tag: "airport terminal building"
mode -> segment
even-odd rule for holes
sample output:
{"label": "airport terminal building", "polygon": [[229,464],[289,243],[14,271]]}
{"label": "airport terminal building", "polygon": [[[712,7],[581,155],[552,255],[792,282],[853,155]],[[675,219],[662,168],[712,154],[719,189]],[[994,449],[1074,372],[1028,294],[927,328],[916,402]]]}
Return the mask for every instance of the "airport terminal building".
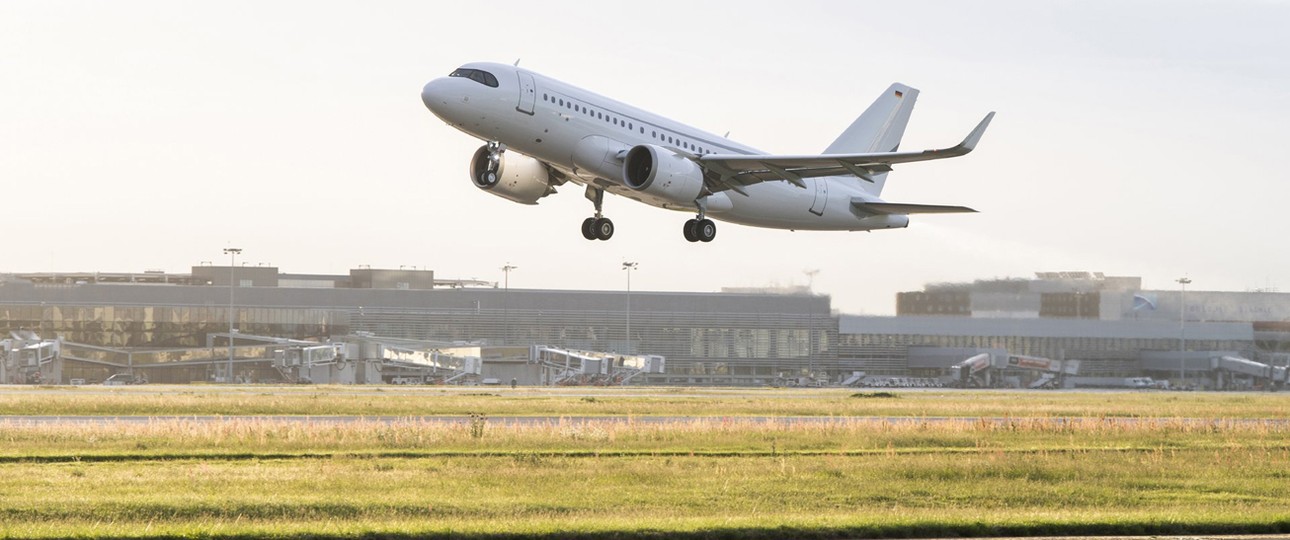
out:
{"label": "airport terminal building", "polygon": [[[1187,292],[1186,327],[1177,320],[1182,307],[1179,291],[1142,291],[1138,278],[1112,278],[1090,273],[1039,274],[1036,279],[928,286],[927,290],[898,294],[896,317],[852,316],[833,312],[829,297],[802,290],[701,293],[505,289],[482,281],[437,280],[429,270],[356,269],[345,275],[285,274],[272,267],[198,266],[187,274],[25,274],[0,277],[0,326],[92,346],[130,351],[211,347],[212,337],[229,331],[230,293],[238,333],[318,342],[354,334],[451,343],[471,342],[503,347],[545,346],[666,357],[667,370],[635,379],[633,383],[714,385],[855,384],[857,377],[945,377],[960,361],[983,353],[994,357],[1000,369],[992,384],[1028,385],[1039,375],[1004,364],[1022,357],[1080,361],[1079,376],[1108,378],[1141,376],[1202,382],[1217,358],[1234,357],[1275,367],[1290,364],[1290,295],[1272,293]],[[99,381],[117,370],[110,364],[67,362],[60,377]],[[211,373],[192,367],[168,381],[209,380]]]}
{"label": "airport terminal building", "polygon": [[[495,346],[544,345],[571,349],[661,355],[667,359],[667,375],[651,377],[648,382],[660,384],[769,384],[775,377],[804,370],[841,371],[828,345],[836,341],[836,325],[827,296],[748,294],[503,289],[472,282],[436,281],[429,271],[355,269],[350,276],[280,276],[275,268],[238,269],[237,287],[233,288],[234,325],[239,333],[319,341],[360,332],[384,337],[451,342],[475,342]],[[57,276],[52,274],[11,276],[0,285],[0,325],[96,346],[146,349],[208,346],[208,336],[228,331],[230,298],[229,267],[194,267],[192,275],[103,275]],[[66,366],[66,375],[101,380],[101,368]]]}

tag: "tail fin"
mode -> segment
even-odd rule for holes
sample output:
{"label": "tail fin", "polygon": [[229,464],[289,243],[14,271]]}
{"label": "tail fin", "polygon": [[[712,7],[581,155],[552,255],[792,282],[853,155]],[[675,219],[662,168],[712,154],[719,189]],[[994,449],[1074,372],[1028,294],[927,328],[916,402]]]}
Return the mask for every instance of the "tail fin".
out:
{"label": "tail fin", "polygon": [[[899,83],[894,83],[881,95],[831,144],[825,149],[824,154],[868,153],[877,152],[893,152],[897,150],[912,112],[919,90]],[[874,195],[879,195],[885,183],[887,173],[872,175],[873,183],[857,180],[862,188]]]}

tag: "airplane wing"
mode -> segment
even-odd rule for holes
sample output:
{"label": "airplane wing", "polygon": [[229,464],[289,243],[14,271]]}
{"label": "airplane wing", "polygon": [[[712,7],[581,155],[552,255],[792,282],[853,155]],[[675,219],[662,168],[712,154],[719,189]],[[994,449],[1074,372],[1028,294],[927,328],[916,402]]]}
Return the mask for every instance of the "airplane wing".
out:
{"label": "airplane wing", "polygon": [[891,214],[970,213],[976,213],[974,209],[962,206],[950,206],[919,204],[912,204],[877,202],[872,202],[857,198],[852,198],[851,203],[852,211],[865,216]]}
{"label": "airplane wing", "polygon": [[730,189],[743,194],[743,187],[761,182],[782,180],[804,188],[803,178],[852,175],[872,183],[872,175],[891,171],[891,165],[950,158],[968,154],[975,148],[995,113],[991,112],[975,127],[961,143],[950,148],[927,150],[916,152],[894,152],[851,154],[800,155],[756,155],[710,154],[692,158],[709,173],[710,187],[715,191]]}

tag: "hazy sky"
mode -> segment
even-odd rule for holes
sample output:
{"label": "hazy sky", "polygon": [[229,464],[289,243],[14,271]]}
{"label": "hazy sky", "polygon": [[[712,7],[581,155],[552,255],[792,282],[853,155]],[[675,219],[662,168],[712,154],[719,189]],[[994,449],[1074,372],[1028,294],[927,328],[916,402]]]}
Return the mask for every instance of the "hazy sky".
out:
{"label": "hazy sky", "polygon": [[[504,263],[513,263],[512,288],[622,289],[624,260],[638,261],[632,289],[714,291],[723,286],[805,285],[805,270],[820,270],[813,285],[846,313],[892,313],[895,293],[931,282],[1032,275],[1034,271],[1086,270],[1144,277],[1147,288],[1175,288],[1174,279],[1188,274],[1195,289],[1290,288],[1285,154],[1290,128],[1290,2],[1259,2],[559,2],[0,2],[0,168],[7,247],[0,272],[185,270],[206,260],[226,265],[222,247],[242,247],[246,260],[300,273],[341,273],[356,267],[428,266],[440,276],[500,280]],[[528,68],[774,153],[818,153],[894,80],[922,89],[902,149],[954,145],[990,110],[999,112],[976,152],[964,158],[896,167],[883,194],[888,201],[971,205],[981,214],[914,217],[909,229],[869,233],[787,232],[721,224],[713,244],[690,244],[681,235],[685,215],[610,197],[605,210],[618,227],[611,242],[586,242],[577,229],[593,208],[571,184],[531,208],[474,189],[465,172],[477,141],[443,124],[419,102],[421,85],[468,61],[516,61]]]}

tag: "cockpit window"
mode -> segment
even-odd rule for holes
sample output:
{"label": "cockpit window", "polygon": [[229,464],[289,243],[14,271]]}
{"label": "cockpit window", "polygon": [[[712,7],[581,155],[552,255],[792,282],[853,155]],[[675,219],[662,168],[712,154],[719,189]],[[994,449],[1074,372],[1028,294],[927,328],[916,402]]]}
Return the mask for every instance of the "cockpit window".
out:
{"label": "cockpit window", "polygon": [[497,78],[492,74],[486,71],[467,68],[459,68],[450,74],[451,77],[459,77],[468,78],[484,85],[495,88],[499,86]]}

